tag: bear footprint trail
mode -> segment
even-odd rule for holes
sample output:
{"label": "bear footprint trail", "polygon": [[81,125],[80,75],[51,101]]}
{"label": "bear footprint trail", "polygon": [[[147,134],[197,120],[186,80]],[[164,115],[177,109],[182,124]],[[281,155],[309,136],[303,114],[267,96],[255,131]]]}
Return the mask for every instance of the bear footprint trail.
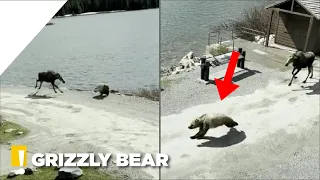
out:
{"label": "bear footprint trail", "polygon": [[196,139],[203,138],[210,128],[211,129],[224,125],[230,128],[232,128],[238,125],[238,123],[236,122],[231,118],[225,115],[221,114],[203,114],[203,115],[193,120],[188,128],[191,129],[199,128],[199,132],[193,136],[189,137],[192,139]]}

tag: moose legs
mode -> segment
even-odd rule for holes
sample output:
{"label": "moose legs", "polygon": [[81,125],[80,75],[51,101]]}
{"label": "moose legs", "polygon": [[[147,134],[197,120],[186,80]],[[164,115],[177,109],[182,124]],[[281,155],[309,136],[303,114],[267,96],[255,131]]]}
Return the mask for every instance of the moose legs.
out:
{"label": "moose legs", "polygon": [[[38,89],[34,94],[34,95],[38,93],[42,85],[43,81],[40,81],[40,84]],[[36,80],[36,84],[35,88],[37,88],[37,85],[39,80]]]}
{"label": "moose legs", "polygon": [[[295,68],[293,68],[292,73],[293,76],[295,70],[298,70]],[[298,77],[294,76],[295,79]]]}
{"label": "moose legs", "polygon": [[53,83],[55,82],[50,83],[52,84],[54,92],[57,93],[55,89],[55,87],[62,93],[64,92],[58,88],[60,87],[58,87],[58,86]]}
{"label": "moose legs", "polygon": [[[302,68],[298,68],[294,67],[292,71],[292,75],[293,75],[291,80],[289,84],[287,85],[289,86],[291,85],[294,78],[298,78],[296,76],[299,72],[301,69]],[[309,66],[308,67],[308,72],[307,76],[303,82],[303,83],[307,83],[306,82],[310,74],[310,78],[314,77],[313,76],[313,66],[311,65]],[[296,69],[296,73],[295,71]]]}
{"label": "moose legs", "polygon": [[313,66],[309,66],[308,69],[308,73],[306,79],[302,82],[305,83],[306,83],[307,80],[310,74],[311,74],[310,78],[312,78],[313,74]]}
{"label": "moose legs", "polygon": [[35,88],[37,88],[38,82],[40,80],[36,79],[36,84]]}
{"label": "moose legs", "polygon": [[292,82],[295,77],[299,72],[301,69],[300,68],[294,68],[293,73],[295,69],[296,69],[298,70],[294,73],[293,74],[293,75],[289,84],[287,85],[290,86],[291,86]]}

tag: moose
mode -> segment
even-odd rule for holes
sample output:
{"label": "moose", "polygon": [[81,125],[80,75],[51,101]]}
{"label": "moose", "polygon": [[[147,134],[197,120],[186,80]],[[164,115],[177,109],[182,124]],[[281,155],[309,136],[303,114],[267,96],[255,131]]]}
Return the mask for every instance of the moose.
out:
{"label": "moose", "polygon": [[291,86],[293,79],[293,78],[297,78],[296,76],[302,68],[304,68],[308,67],[308,74],[306,78],[303,82],[304,83],[306,83],[307,80],[310,74],[311,74],[310,78],[314,77],[313,76],[313,63],[315,59],[315,55],[314,53],[310,51],[308,52],[297,51],[292,55],[291,55],[285,64],[285,66],[287,66],[292,63],[293,65],[292,75],[293,75],[289,84],[287,85],[290,86]]}
{"label": "moose", "polygon": [[52,84],[54,92],[56,93],[58,92],[54,89],[57,88],[62,94],[63,92],[63,90],[62,92],[56,84],[55,86],[55,80],[59,79],[61,82],[65,83],[64,79],[62,78],[60,74],[50,70],[46,71],[48,72],[39,72],[38,75],[38,79],[36,79],[36,84],[35,88],[37,88],[38,84],[39,81],[40,83],[37,93],[39,91],[43,82],[47,82]]}

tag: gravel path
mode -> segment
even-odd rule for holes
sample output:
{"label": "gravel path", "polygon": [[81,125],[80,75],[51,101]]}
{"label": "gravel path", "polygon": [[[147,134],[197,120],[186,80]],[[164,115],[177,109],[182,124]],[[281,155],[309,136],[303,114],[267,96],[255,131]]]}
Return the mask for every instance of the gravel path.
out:
{"label": "gravel path", "polygon": [[[189,72],[183,72],[179,74],[166,77],[167,80],[161,80],[164,81],[168,81],[168,85],[162,93],[161,96],[161,115],[163,116],[171,114],[180,112],[182,110],[192,106],[214,102],[220,100],[216,87],[212,84],[206,85],[196,82],[200,77],[200,67],[197,67],[197,69]],[[282,72],[278,70],[274,69],[266,68],[262,65],[251,62],[246,62],[246,65],[249,69],[258,72],[252,72],[250,77],[243,79],[240,82],[234,82],[240,86],[236,91],[232,93],[229,97],[232,97],[246,95],[253,93],[257,89],[266,87],[269,83],[271,73],[273,77],[274,77],[287,82],[289,77],[287,72]],[[215,67],[215,68],[210,67],[210,75],[214,74],[215,72],[224,71],[226,70],[227,64],[224,65]],[[304,73],[303,70],[300,75]],[[286,79],[282,78],[286,76]],[[214,79],[211,76],[210,79]]]}
{"label": "gravel path", "polygon": [[[170,168],[161,170],[161,178],[166,179],[223,179],[319,179],[319,119],[320,85],[319,81],[320,77],[319,71],[315,71],[313,79],[309,79],[305,85],[301,83],[306,76],[307,70],[302,70],[289,88],[287,85],[291,77],[291,67],[281,70],[267,68],[262,65],[247,61],[246,66],[257,73],[236,82],[240,87],[224,100],[220,101],[216,87],[212,84],[207,85],[199,83],[195,80],[201,76],[199,68],[188,73],[182,73],[167,78],[171,80],[162,80],[167,85],[161,96],[161,151],[171,155]],[[188,129],[187,127],[192,119],[204,113],[221,113],[229,115],[236,120],[239,124],[234,131],[221,127],[208,131],[206,139],[192,141],[189,137],[197,132]],[[211,69],[211,74],[226,69],[226,65]]]}

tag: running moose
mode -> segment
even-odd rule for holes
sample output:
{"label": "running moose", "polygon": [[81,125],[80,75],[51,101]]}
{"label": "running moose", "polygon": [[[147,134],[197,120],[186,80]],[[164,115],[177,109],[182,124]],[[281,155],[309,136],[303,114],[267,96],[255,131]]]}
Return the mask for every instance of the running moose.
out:
{"label": "running moose", "polygon": [[38,75],[38,79],[36,81],[36,85],[35,87],[36,89],[39,81],[40,83],[37,93],[39,91],[43,82],[47,82],[52,84],[54,92],[57,93],[55,89],[56,87],[62,94],[63,92],[63,90],[62,92],[56,84],[55,86],[55,80],[59,79],[61,82],[65,83],[64,79],[62,78],[60,74],[50,70],[46,72],[39,72]]}

